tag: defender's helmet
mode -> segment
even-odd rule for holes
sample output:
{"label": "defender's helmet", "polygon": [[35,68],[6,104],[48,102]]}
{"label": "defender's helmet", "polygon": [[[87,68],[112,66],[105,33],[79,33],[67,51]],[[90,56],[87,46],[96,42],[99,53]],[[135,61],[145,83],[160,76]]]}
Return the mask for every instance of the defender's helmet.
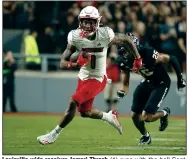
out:
{"label": "defender's helmet", "polygon": [[[88,6],[84,8],[83,8],[80,13],[78,17],[79,25],[79,27],[82,31],[83,32],[86,34],[89,34],[95,32],[99,27],[99,25],[101,17],[99,14],[98,10],[94,7],[92,6]],[[91,23],[91,24],[87,26],[83,24],[83,20],[94,20],[94,23]]]}
{"label": "defender's helmet", "polygon": [[129,32],[126,33],[126,34],[130,39],[136,46],[139,46],[139,39],[133,34]]}
{"label": "defender's helmet", "polygon": [[[129,56],[129,52],[126,47],[125,44],[120,44],[122,45],[118,45],[118,54],[121,56],[125,56],[123,57]],[[139,40],[135,35],[129,32],[126,33],[126,34],[129,38],[135,45],[138,49],[140,45]]]}

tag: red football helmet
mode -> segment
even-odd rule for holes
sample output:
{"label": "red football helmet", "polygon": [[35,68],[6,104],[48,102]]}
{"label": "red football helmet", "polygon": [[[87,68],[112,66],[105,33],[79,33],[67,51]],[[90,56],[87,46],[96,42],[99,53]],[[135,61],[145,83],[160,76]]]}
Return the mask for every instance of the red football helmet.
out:
{"label": "red football helmet", "polygon": [[84,37],[89,34],[93,34],[99,27],[99,25],[101,17],[99,14],[98,10],[94,7],[92,6],[88,6],[84,8],[83,8],[80,13],[78,17],[79,25],[80,30],[81,28],[81,36]]}

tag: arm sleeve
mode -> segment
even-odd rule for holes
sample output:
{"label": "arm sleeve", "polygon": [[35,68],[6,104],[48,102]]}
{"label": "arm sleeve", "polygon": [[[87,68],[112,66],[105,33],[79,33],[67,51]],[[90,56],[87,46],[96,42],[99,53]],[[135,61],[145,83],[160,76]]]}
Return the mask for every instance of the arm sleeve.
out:
{"label": "arm sleeve", "polygon": [[176,73],[178,81],[179,80],[181,80],[182,76],[180,65],[176,57],[172,55],[169,55],[170,58],[169,61],[172,65]]}
{"label": "arm sleeve", "polygon": [[113,40],[115,36],[114,32],[111,28],[107,27],[107,29],[109,37],[109,43]]}

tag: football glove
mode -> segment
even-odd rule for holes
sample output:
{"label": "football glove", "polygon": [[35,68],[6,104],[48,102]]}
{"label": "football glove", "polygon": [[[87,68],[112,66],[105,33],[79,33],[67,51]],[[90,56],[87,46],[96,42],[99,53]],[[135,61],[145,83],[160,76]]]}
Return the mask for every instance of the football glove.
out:
{"label": "football glove", "polygon": [[118,98],[122,98],[127,94],[122,90],[118,90],[117,93]]}
{"label": "football glove", "polygon": [[186,83],[184,79],[183,78],[182,76],[179,80],[178,78],[177,85],[179,91],[182,87],[183,88],[186,87]]}
{"label": "football glove", "polygon": [[73,62],[69,61],[67,63],[67,68],[72,68],[72,63]]}
{"label": "football glove", "polygon": [[142,66],[142,58],[138,58],[134,60],[133,65],[133,71],[135,72],[139,71],[139,70]]}
{"label": "football glove", "polygon": [[87,65],[90,59],[91,59],[91,55],[89,55],[86,57],[84,57],[84,53],[82,51],[81,53],[77,60],[77,64],[81,67],[84,65]]}

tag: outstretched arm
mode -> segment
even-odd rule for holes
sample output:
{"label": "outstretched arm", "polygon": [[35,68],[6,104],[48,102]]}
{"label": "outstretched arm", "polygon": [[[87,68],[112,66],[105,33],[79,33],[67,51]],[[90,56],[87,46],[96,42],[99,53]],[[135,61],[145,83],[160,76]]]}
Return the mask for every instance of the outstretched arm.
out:
{"label": "outstretched arm", "polygon": [[117,45],[122,44],[126,44],[130,51],[133,55],[135,58],[136,59],[141,58],[139,53],[135,45],[134,44],[129,38],[126,34],[116,33],[115,34],[115,35],[113,39],[110,43],[109,46],[111,46],[113,44]]}
{"label": "outstretched arm", "polygon": [[180,65],[176,57],[175,56],[161,53],[158,53],[158,56],[156,60],[156,63],[169,63],[167,62],[171,63],[176,73],[178,81],[178,89],[185,87],[185,85],[186,85],[184,80],[183,79],[181,70]]}
{"label": "outstretched arm", "polygon": [[131,41],[129,37],[125,34],[116,33],[113,39],[110,43],[109,45],[115,44],[117,45],[122,44],[126,44],[126,46],[129,51],[134,57],[135,59],[133,65],[133,71],[136,72],[142,67],[142,60],[140,55],[137,49],[135,44]]}
{"label": "outstretched arm", "polygon": [[177,75],[177,77],[179,80],[182,76],[181,69],[178,61],[176,57],[175,56],[161,53],[158,53],[158,58],[156,59],[156,63],[171,63]]}

